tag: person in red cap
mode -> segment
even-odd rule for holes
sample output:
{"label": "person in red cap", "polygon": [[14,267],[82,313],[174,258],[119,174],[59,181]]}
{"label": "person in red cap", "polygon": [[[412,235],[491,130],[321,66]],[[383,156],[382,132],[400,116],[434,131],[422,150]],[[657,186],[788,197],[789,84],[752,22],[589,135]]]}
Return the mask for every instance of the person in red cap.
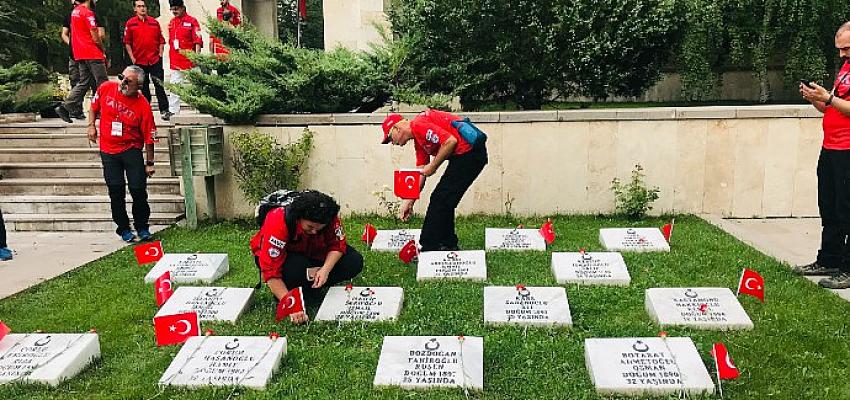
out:
{"label": "person in red cap", "polygon": [[[430,201],[425,217],[420,238],[421,251],[450,250],[459,250],[458,238],[455,232],[455,210],[463,196],[488,162],[486,146],[483,140],[477,141],[473,144],[457,130],[465,123],[471,126],[467,121],[451,113],[435,110],[428,110],[421,113],[411,120],[407,120],[398,114],[391,114],[384,120],[382,127],[384,135],[383,144],[391,143],[402,147],[412,139],[414,143],[417,168],[421,169],[421,191],[427,177],[434,175],[445,160],[450,161],[441,179],[431,194]],[[403,201],[399,217],[404,221],[409,220],[416,200],[409,199]]]}

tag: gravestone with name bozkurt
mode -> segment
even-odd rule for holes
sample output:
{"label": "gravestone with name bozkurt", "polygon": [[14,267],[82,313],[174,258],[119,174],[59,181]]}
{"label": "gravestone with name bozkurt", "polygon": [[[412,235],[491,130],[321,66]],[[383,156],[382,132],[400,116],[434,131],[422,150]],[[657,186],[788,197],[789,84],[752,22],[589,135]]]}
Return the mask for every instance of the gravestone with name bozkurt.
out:
{"label": "gravestone with name bozkurt", "polygon": [[484,287],[484,321],[491,324],[510,324],[544,326],[573,326],[565,288],[559,287],[527,287],[519,285],[515,287]]}
{"label": "gravestone with name bozkurt", "polygon": [[546,251],[546,245],[545,240],[537,229],[519,229],[485,228],[485,250],[512,250],[516,251],[533,250]]}
{"label": "gravestone with name bozkurt", "polygon": [[406,389],[420,389],[442,387],[459,387],[479,390],[483,390],[483,337],[429,336],[385,336],[373,384],[377,386],[399,386]]}
{"label": "gravestone with name bozkurt", "polygon": [[254,288],[214,287],[194,287],[184,286],[176,289],[174,293],[160,309],[156,316],[179,314],[193,311],[197,313],[200,321],[224,321],[235,323],[238,318],[247,308],[250,304]]}
{"label": "gravestone with name bozkurt", "polygon": [[195,387],[204,386],[240,386],[264,390],[287,350],[287,341],[285,337],[273,338],[261,336],[197,336],[189,339],[182,347],[159,381],[160,385]]}
{"label": "gravestone with name bozkurt", "polygon": [[621,254],[616,252],[564,252],[562,253],[552,253],[551,266],[557,282],[561,284],[572,283],[595,285],[628,286],[630,282],[630,277],[624,260]]}
{"label": "gravestone with name bozkurt", "polygon": [[648,337],[644,338],[593,338],[585,339],[585,360],[588,371],[598,393],[604,395],[618,394],[631,396],[644,395],[667,395],[684,393],[691,394],[714,394],[714,384],[698,352],[691,339],[687,337]]}
{"label": "gravestone with name bozkurt", "polygon": [[432,251],[420,253],[418,258],[417,277],[417,281],[448,279],[482,281],[486,280],[487,275],[485,250],[471,250],[469,251]]}
{"label": "gravestone with name bozkurt", "polygon": [[660,229],[656,228],[604,228],[600,230],[600,241],[606,250],[611,251],[648,252],[669,252],[670,248]]}
{"label": "gravestone with name bozkurt", "polygon": [[8,334],[0,342],[0,384],[15,382],[28,383],[38,383],[56,386],[65,380],[75,376],[101,356],[99,338],[96,333],[72,334],[32,333],[34,334]]}
{"label": "gravestone with name bozkurt", "polygon": [[399,287],[363,287],[355,286],[349,289],[337,286],[330,288],[321,305],[314,320],[321,321],[363,321],[368,322],[390,320],[396,319],[400,313],[403,301],[403,289]]}
{"label": "gravestone with name bozkurt", "polygon": [[170,271],[171,281],[174,283],[212,283],[229,271],[228,254],[165,254],[148,273],[145,277],[145,283],[152,283],[166,271]]}
{"label": "gravestone with name bozkurt", "polygon": [[651,288],[646,290],[645,301],[646,310],[655,322],[662,326],[685,326],[695,328],[711,330],[748,330],[753,329],[753,323],[748,315],[730,289],[726,288]]}
{"label": "gravestone with name bozkurt", "polygon": [[418,244],[421,233],[421,229],[409,229],[405,230],[378,230],[371,247],[372,251],[378,251],[397,252],[412,239]]}

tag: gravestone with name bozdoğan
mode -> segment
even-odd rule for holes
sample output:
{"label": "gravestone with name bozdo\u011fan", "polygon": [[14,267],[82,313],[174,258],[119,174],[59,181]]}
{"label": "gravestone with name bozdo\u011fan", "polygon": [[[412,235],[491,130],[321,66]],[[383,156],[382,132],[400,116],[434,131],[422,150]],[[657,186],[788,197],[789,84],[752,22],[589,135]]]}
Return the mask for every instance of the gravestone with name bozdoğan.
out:
{"label": "gravestone with name bozdo\u011fan", "polygon": [[212,283],[228,272],[229,268],[228,254],[165,254],[145,276],[145,283],[154,283],[164,272],[169,271],[172,283]]}
{"label": "gravestone with name bozdo\u011fan", "polygon": [[444,387],[456,387],[483,390],[483,337],[432,336],[385,336],[373,383],[376,386],[397,386],[407,389],[422,389]]}

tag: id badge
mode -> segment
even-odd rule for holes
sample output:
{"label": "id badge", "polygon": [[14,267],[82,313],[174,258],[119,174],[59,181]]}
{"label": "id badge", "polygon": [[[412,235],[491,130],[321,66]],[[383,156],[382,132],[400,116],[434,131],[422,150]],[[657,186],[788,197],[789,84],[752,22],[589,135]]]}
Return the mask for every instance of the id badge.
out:
{"label": "id badge", "polygon": [[174,39],[172,45],[174,50],[179,50],[179,39]]}
{"label": "id badge", "polygon": [[119,137],[123,136],[123,124],[119,121],[113,121],[111,125],[111,136]]}

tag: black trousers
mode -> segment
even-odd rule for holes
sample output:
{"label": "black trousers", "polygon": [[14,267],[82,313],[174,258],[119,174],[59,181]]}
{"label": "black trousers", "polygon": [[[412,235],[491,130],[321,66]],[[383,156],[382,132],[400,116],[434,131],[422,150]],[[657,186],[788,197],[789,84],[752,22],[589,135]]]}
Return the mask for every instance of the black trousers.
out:
{"label": "black trousers", "polygon": [[836,150],[822,149],[819,158],[817,167],[818,187],[818,203],[822,226],[821,247],[818,253],[817,262],[823,266],[840,269],[846,272],[850,272],[850,244],[848,244],[848,235],[850,235],[850,150]]}
{"label": "black trousers", "polygon": [[130,230],[130,224],[126,209],[126,193],[125,184],[128,188],[133,201],[132,209],[134,226],[137,231],[148,229],[149,225],[150,210],[146,188],[147,177],[141,149],[132,148],[121,153],[115,154],[100,153],[103,167],[103,174],[109,193],[112,217],[117,226],[116,233],[120,234],[125,231]]}
{"label": "black trousers", "polygon": [[168,110],[168,98],[165,90],[163,86],[164,74],[162,60],[152,65],[137,65],[144,70],[146,77],[145,84],[140,88],[143,95],[148,101],[150,104],[151,100],[150,83],[154,85],[155,92],[158,102],[158,107],[161,115]]}
{"label": "black trousers", "polygon": [[85,95],[92,87],[97,88],[108,79],[106,67],[103,60],[81,60],[76,62],[79,72],[79,80],[76,85],[72,88],[64,103],[65,109],[73,114],[78,114],[83,112],[82,105]]}
{"label": "black trousers", "polygon": [[[301,253],[288,252],[282,268],[283,281],[289,291],[296,287],[301,287],[303,292],[311,292],[320,290],[354,278],[362,272],[364,265],[363,256],[354,248],[348,245],[345,252],[329,274],[328,280],[322,288],[314,289],[311,287],[313,282],[307,279],[307,268],[321,267],[324,263],[324,260],[311,259]],[[255,257],[255,263],[259,269],[258,257]]]}
{"label": "black trousers", "polygon": [[3,218],[2,210],[0,210],[0,248],[4,248],[8,247],[7,242],[7,236],[4,219]]}
{"label": "black trousers", "polygon": [[455,210],[465,193],[486,165],[488,160],[486,145],[482,143],[470,152],[450,158],[446,169],[440,181],[436,186],[430,198],[430,202],[424,220],[420,240],[422,251],[428,251],[457,248],[458,244],[458,238],[455,231]]}

